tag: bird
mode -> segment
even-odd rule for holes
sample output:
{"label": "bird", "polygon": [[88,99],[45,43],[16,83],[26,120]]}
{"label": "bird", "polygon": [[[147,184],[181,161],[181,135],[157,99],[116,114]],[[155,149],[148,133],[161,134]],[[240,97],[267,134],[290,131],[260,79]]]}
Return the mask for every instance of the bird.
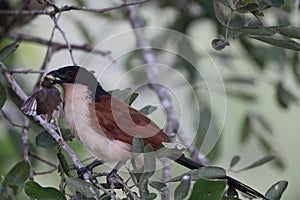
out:
{"label": "bird", "polygon": [[[133,137],[138,133],[143,139],[144,145],[151,145],[154,150],[158,150],[163,143],[172,143],[172,141],[163,130],[150,119],[139,111],[115,98],[111,94],[104,90],[94,75],[83,67],[77,66],[66,66],[50,72],[45,76],[55,84],[61,85],[64,91],[64,118],[71,131],[87,150],[99,160],[99,163],[91,163],[92,167],[105,162],[121,162],[133,158],[132,145]],[[231,177],[226,176],[218,178],[227,180],[227,184],[232,187],[253,198],[261,198],[265,199],[264,195],[247,185]],[[175,158],[175,162],[190,169],[198,169],[205,166],[181,154]]]}
{"label": "bird", "polygon": [[44,77],[44,78],[41,84],[41,89],[37,91],[33,94],[25,101],[21,107],[21,109],[25,114],[30,116],[39,115],[45,115],[46,122],[50,122],[53,118],[54,119],[58,118],[60,108],[63,100],[62,99],[60,90],[53,84],[51,79]]}

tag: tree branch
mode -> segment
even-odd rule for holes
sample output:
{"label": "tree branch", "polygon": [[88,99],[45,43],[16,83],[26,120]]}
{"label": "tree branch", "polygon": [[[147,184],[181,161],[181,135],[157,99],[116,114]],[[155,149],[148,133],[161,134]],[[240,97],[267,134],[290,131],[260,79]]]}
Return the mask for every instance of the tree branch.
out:
{"label": "tree branch", "polygon": [[61,34],[66,44],[69,51],[70,56],[72,61],[72,63],[75,67],[77,65],[72,52],[72,48],[71,45],[68,40],[66,36],[66,34],[58,24],[59,15],[58,17],[55,17],[55,15],[51,15],[51,19],[53,20],[55,27]]}
{"label": "tree branch", "polygon": [[[156,63],[154,55],[152,51],[151,46],[144,33],[142,27],[141,23],[134,6],[128,6],[127,9],[129,14],[129,18],[130,22],[135,34],[138,45],[141,49],[144,62],[147,64],[146,71],[148,80],[151,86],[154,90],[158,96],[161,103],[166,113],[167,119],[166,133],[170,135],[173,133],[177,133],[178,138],[184,145],[188,147],[188,152],[191,154],[192,158],[198,161],[204,165],[208,165],[209,163],[208,159],[193,145],[187,144],[187,140],[184,132],[179,126],[179,122],[175,113],[172,105],[171,100],[165,88],[158,84],[154,84],[158,82],[157,77],[159,77],[159,73],[158,69],[154,64]],[[169,180],[171,175],[171,171],[170,167],[164,167],[163,180]],[[169,194],[168,187],[164,192],[167,197],[163,197],[163,199],[168,199]]]}
{"label": "tree branch", "polygon": [[[51,46],[53,50],[51,51],[57,51],[63,49],[68,49],[68,45],[60,43],[47,40],[29,35],[14,33],[12,32],[7,36],[13,39],[25,41],[32,42],[44,45],[51,45]],[[85,45],[76,45],[72,44],[72,49],[75,50],[79,50],[90,53],[98,54],[104,56],[106,56],[112,52],[109,51],[104,51],[96,50],[92,47],[88,45],[84,44]]]}
{"label": "tree branch", "polygon": [[67,5],[60,8],[58,8],[51,10],[0,10],[0,15],[28,15],[32,16],[41,15],[49,15],[49,16],[68,11],[72,11],[72,10],[89,12],[94,13],[102,13],[118,9],[129,6],[133,5],[140,4],[150,1],[151,0],[139,0],[141,1],[126,2],[119,5],[114,6],[106,8],[98,9],[82,7],[74,6],[73,5],[69,6]]}

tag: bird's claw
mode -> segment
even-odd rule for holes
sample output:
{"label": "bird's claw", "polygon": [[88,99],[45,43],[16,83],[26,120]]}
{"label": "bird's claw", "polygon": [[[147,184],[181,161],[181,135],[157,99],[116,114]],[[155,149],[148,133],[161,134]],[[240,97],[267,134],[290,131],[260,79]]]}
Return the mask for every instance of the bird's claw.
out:
{"label": "bird's claw", "polygon": [[[116,189],[123,189],[123,185],[119,182],[123,182],[123,179],[118,175],[116,170],[112,170],[107,176],[106,181],[107,181],[107,185],[111,188]],[[116,179],[118,180],[120,181],[116,181]]]}
{"label": "bird's claw", "polygon": [[77,173],[78,177],[84,180],[84,174],[88,173],[88,172],[92,173],[92,169],[88,166],[80,168],[77,170]]}

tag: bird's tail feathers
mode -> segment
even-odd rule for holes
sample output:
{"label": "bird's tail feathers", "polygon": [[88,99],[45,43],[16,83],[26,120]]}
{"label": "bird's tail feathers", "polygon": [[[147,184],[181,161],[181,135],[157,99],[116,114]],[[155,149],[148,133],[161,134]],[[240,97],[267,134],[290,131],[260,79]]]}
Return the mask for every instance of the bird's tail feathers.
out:
{"label": "bird's tail feathers", "polygon": [[[227,180],[227,184],[232,187],[253,198],[259,198],[266,199],[265,196],[252,188],[233,178],[228,176],[223,176],[225,177],[221,177],[218,179],[223,179]],[[178,157],[175,161],[176,162],[179,164],[184,166],[190,169],[198,169],[202,167],[204,167],[205,166],[197,162],[182,155],[183,156]]]}

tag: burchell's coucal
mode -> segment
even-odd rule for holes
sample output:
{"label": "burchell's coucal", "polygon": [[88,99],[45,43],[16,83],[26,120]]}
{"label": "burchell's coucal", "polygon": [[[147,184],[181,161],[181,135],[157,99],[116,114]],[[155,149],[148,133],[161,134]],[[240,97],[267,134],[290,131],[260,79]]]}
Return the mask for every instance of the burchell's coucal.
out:
{"label": "burchell's coucal", "polygon": [[[113,162],[118,161],[125,161],[133,157],[132,148],[132,140],[135,135],[141,135],[145,145],[149,144],[156,150],[161,147],[162,142],[172,142],[168,136],[152,121],[140,112],[115,98],[103,89],[92,73],[81,67],[75,66],[68,66],[49,72],[46,77],[59,84],[64,88],[64,113],[65,119],[71,131],[95,157],[103,161]],[[229,186],[231,186],[252,197],[265,198],[262,194],[235,179],[228,176],[225,176],[220,179],[226,179]],[[182,155],[177,157],[176,162],[190,169],[197,169],[204,166]]]}

